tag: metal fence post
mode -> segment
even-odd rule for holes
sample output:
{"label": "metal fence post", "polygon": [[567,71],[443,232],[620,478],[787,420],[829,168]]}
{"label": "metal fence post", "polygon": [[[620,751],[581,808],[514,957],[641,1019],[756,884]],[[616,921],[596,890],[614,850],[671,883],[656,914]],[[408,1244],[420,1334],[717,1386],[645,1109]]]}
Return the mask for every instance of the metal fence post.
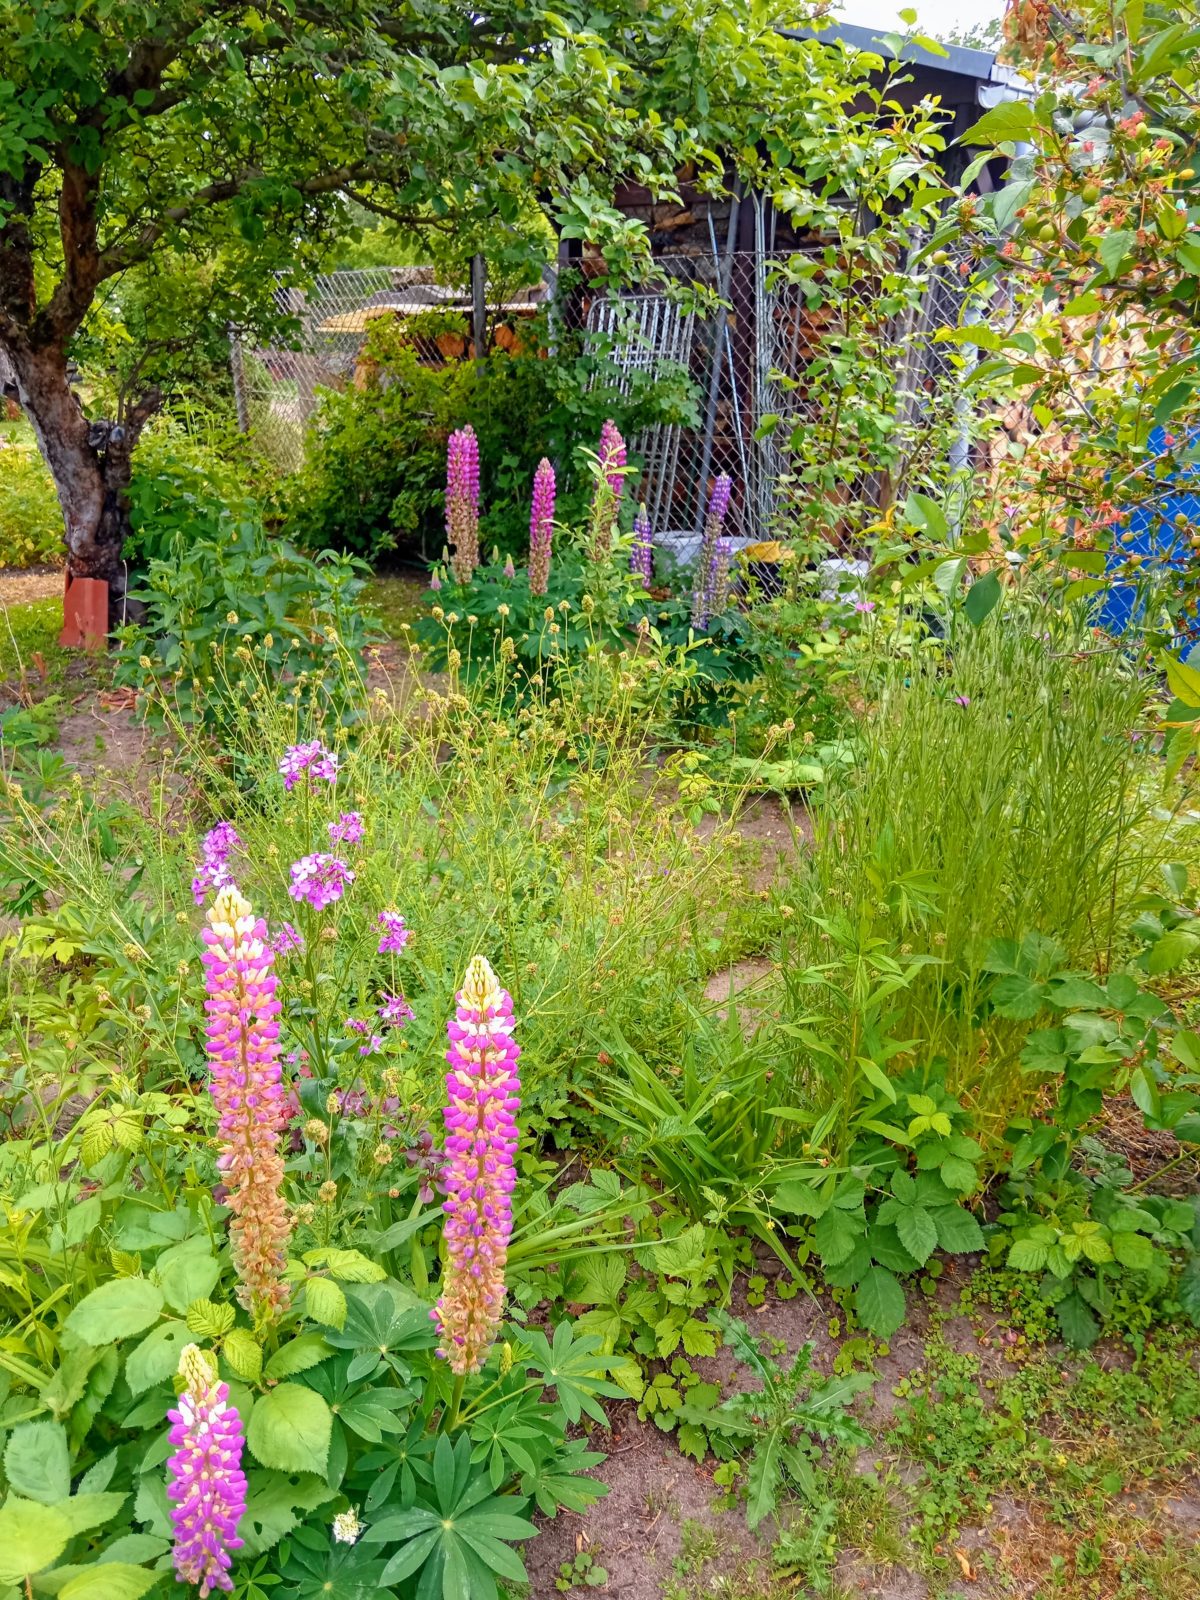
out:
{"label": "metal fence post", "polygon": [[250,429],[249,409],[245,383],[244,354],[239,333],[234,324],[228,324],[227,329],[230,351],[230,364],[238,428],[239,432],[246,434]]}
{"label": "metal fence post", "polygon": [[713,329],[712,359],[696,490],[694,525],[697,532],[703,531],[708,491],[707,479],[711,464],[722,375],[725,359],[725,333],[729,292],[742,190],[741,178],[736,181],[731,197],[724,257],[718,268],[718,291],[720,302]]}
{"label": "metal fence post", "polygon": [[474,345],[477,370],[481,370],[485,357],[486,320],[487,314],[486,287],[486,263],[482,253],[477,253],[472,257],[471,270],[472,319]]}

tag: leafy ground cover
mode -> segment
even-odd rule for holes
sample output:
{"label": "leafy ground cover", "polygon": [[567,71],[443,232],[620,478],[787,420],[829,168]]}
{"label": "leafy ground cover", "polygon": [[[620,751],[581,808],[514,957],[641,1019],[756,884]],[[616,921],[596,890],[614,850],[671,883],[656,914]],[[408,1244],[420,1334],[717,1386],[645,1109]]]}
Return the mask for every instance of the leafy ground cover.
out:
{"label": "leafy ground cover", "polygon": [[[779,540],[747,565],[727,537],[735,483],[709,482],[696,566],[665,560],[631,487],[639,469],[585,351],[427,371],[382,318],[357,381],[321,400],[304,472],[280,484],[211,416],[147,424],[127,395],[169,373],[143,357],[181,270],[159,255],[155,307],[128,251],[66,252],[43,378],[66,399],[68,344],[104,276],[128,273],[101,383],[132,431],[98,420],[74,461],[128,518],[136,586],[110,663],[79,664],[55,648],[53,602],[8,603],[0,732],[0,1600],[132,1600],[234,1591],[242,1600],[479,1600],[601,1590],[641,1600],[858,1595],[1180,1600],[1196,1587],[1200,1289],[1200,886],[1196,587],[1185,565],[1160,578],[1134,543],[1192,460],[1193,385],[1195,37],[1157,6],[1016,8],[1009,27],[1045,92],[994,106],[964,138],[1011,176],[985,198],[946,186],[938,114],[924,103],[877,133],[893,74],[850,58],[748,123],[717,95],[711,141],[675,113],[615,121],[614,153],[651,172],[719,147],[794,152],[785,208],[829,243],[785,272],[819,324],[803,394],[780,385]],[[254,79],[268,105],[315,22],[175,61],[172,93],[119,97],[88,170],[105,191],[158,115],[196,117],[194,64],[218,103]],[[939,343],[965,386],[914,441],[893,335],[953,273],[980,304],[1005,271],[1014,325],[968,316]],[[413,141],[392,62],[432,63],[356,17],[341,25],[355,112],[405,124],[361,170],[364,199],[423,148],[432,180],[459,132]],[[543,187],[567,73],[531,101],[525,61],[446,78],[542,147],[522,193]],[[320,175],[357,137],[309,73],[278,133],[312,134],[313,217],[344,205]],[[269,259],[257,189],[235,198],[250,261],[219,222],[205,239],[247,302]],[[374,577],[354,554],[447,532],[424,589]],[[568,189],[617,274],[640,242],[589,181]],[[762,16],[767,53],[739,28],[739,109],[770,63],[818,61]],[[21,466],[4,536],[23,550],[45,518],[45,479]],[[832,540],[869,558],[844,586],[818,565]],[[19,112],[40,140],[47,103],[23,75]],[[952,467],[965,443],[991,466],[979,493]],[[608,73],[608,47],[563,44],[578,71]],[[28,388],[25,294],[6,336]],[[1113,583],[1125,586],[1131,632],[1106,633]],[[36,16],[53,63],[73,37]],[[1167,555],[1196,539],[1180,509]],[[99,54],[126,47],[102,17]],[[96,524],[71,526],[77,559]],[[670,418],[695,401],[675,382]]]}
{"label": "leafy ground cover", "polygon": [[[502,683],[479,681],[468,695],[451,674],[399,689],[392,674],[412,678],[410,589],[389,626],[401,646],[373,691],[364,684],[351,697],[375,708],[338,774],[338,808],[368,794],[373,825],[355,869],[373,900],[404,903],[410,924],[428,932],[405,958],[404,991],[417,1024],[383,1046],[383,1065],[347,1052],[335,1093],[362,1097],[362,1111],[303,1128],[302,1151],[288,1159],[340,1191],[327,1217],[319,1207],[311,1231],[304,1301],[313,1318],[377,1314],[348,1259],[341,1282],[320,1264],[336,1248],[369,1262],[372,1207],[398,1242],[399,1282],[421,1283],[435,1270],[434,1223],[417,1207],[409,1221],[373,1179],[369,1104],[393,1082],[413,1106],[437,1102],[436,1030],[419,1019],[479,937],[462,928],[468,907],[510,943],[510,966],[538,969],[517,991],[528,1060],[523,1069],[528,1126],[540,1126],[543,1156],[530,1149],[516,1193],[537,1208],[552,1204],[510,1269],[515,1309],[527,1308],[536,1330],[545,1305],[571,1313],[574,1340],[590,1340],[578,1369],[582,1399],[559,1420],[577,1453],[540,1491],[527,1479],[539,1533],[527,1546],[527,1589],[497,1571],[514,1596],[587,1590],[686,1600],[705,1596],[1040,1594],[1173,1600],[1195,1582],[1197,1380],[1194,1340],[1178,1297],[1188,1257],[1164,1214],[1151,1214],[1147,1247],[1162,1258],[1157,1280],[1138,1249],[1115,1281],[1103,1261],[1081,1255],[1116,1295],[1093,1306],[1106,1338],[1089,1356],[1059,1348],[1061,1299],[1014,1261],[1003,1216],[972,1220],[965,1255],[926,1255],[916,1222],[865,1269],[903,1282],[902,1323],[870,1319],[883,1313],[849,1274],[830,1292],[828,1258],[842,1249],[820,1224],[827,1165],[806,1168],[799,1143],[790,1157],[774,1131],[755,1130],[762,1107],[800,1104],[820,1081],[789,1060],[790,1041],[819,1040],[826,1029],[851,1024],[890,1079],[897,1073],[885,1041],[945,1013],[936,991],[930,1003],[909,998],[922,968],[897,964],[874,944],[892,916],[914,935],[926,921],[926,945],[943,929],[939,880],[951,864],[926,857],[925,871],[901,870],[903,834],[876,854],[871,921],[854,933],[825,929],[808,969],[797,963],[798,911],[811,873],[825,871],[820,803],[795,827],[802,854],[765,852],[741,830],[737,798],[715,789],[690,821],[704,771],[667,763],[647,787],[646,746],[633,727],[654,725],[670,683],[624,684],[621,674],[556,680],[561,705],[505,711]],[[190,895],[179,898],[196,845],[163,829],[201,791],[235,821],[244,854],[242,880],[269,895],[274,861],[287,862],[310,833],[318,790],[288,819],[286,791],[261,816],[252,797],[271,789],[275,753],[294,726],[295,708],[258,701],[232,765],[210,761],[185,724],[176,723],[170,736],[186,754],[167,759],[192,784],[145,787],[145,766],[121,799],[52,801],[25,753],[13,772],[25,797],[20,845],[6,834],[6,867],[43,908],[28,912],[6,1002],[11,1038],[25,1062],[15,1080],[18,1127],[30,1082],[61,1084],[53,1125],[99,1142],[82,1158],[99,1178],[116,1162],[151,1160],[172,1119],[156,1085],[193,1075],[197,982],[165,976],[182,971],[195,947]],[[1102,1194],[1124,1194],[1129,1184],[1186,1198],[1196,1173],[1171,1136],[1140,1134],[1144,1111],[1107,1097],[1097,1119],[1087,1101],[1061,1122],[1080,1171]],[[977,1014],[967,1037],[1011,1049],[1058,1015],[1105,1015],[1106,994],[1068,980],[1039,957],[986,959],[972,980],[983,995],[1006,983],[991,1025]],[[301,1513],[308,1482],[293,1486],[289,1510],[277,1478],[284,1467],[259,1428],[251,1440],[278,1466],[263,1466],[256,1501],[280,1519],[260,1535],[240,1580],[247,1595],[279,1571],[303,1594],[305,1583],[377,1582],[382,1565],[349,1565],[334,1545],[308,1548],[272,1536]],[[1163,990],[1173,1002],[1168,1038],[1185,1038],[1192,1005],[1185,949],[1159,979],[1147,973],[1148,952],[1173,931],[1191,935],[1178,897],[1130,892],[1125,932],[1104,940],[1119,960],[1142,967],[1137,992]],[[232,1337],[240,1322],[215,1335],[232,1383],[297,1388],[296,1360],[304,1339],[329,1341],[329,1322],[295,1334],[297,1356],[257,1356]],[[1119,1075],[1128,1059],[1145,1062],[1145,1031],[1125,1043],[1117,1030],[1083,1031],[1077,1044],[1091,1056],[1076,1092],[1087,1093],[1100,1049]],[[173,1356],[207,1314],[181,1302],[142,1337]],[[929,1131],[937,1141],[966,1140],[960,1113],[940,1089],[922,1110],[921,1090],[906,1091],[913,1124],[948,1117],[948,1132]],[[21,1369],[34,1350],[49,1353],[54,1312],[16,1322],[8,1351]],[[76,1035],[46,1058],[40,995],[54,972],[58,1000]],[[861,1007],[881,981],[901,1003],[933,1005],[915,1024],[889,1014],[887,1036]],[[877,1234],[881,1202],[922,1208],[893,1176],[868,1195],[862,1215]],[[148,1575],[162,1548],[162,1534],[118,1533],[117,1552],[138,1552]],[[633,1251],[606,1247],[604,1230],[617,1211],[634,1220]],[[198,1270],[177,1296],[209,1280],[188,1232],[168,1246]],[[127,884],[155,885],[150,903],[167,913],[131,918]],[[52,1227],[81,1265],[87,1245],[65,1210]],[[117,1214],[101,1224],[118,1253],[141,1240]],[[304,1387],[332,1406],[352,1404],[334,1390],[325,1395],[327,1356]],[[578,1034],[567,996],[591,991],[591,1027]],[[678,879],[670,906],[645,904],[644,883]],[[484,739],[512,713],[515,757]],[[528,859],[529,838],[568,828],[544,859]],[[835,1209],[853,1233],[861,1201],[835,1190]],[[569,1199],[577,1149],[594,1199]],[[1178,847],[1189,831],[1180,813],[1154,851]],[[140,1269],[113,1282],[169,1284],[166,1258],[145,1280]],[[620,963],[656,949],[654,981]],[[83,818],[95,814],[99,849],[79,850]],[[493,1440],[503,1450],[524,1424],[515,1411]],[[646,919],[663,914],[685,937],[664,939]],[[550,955],[572,896],[580,896],[558,955]],[[565,1243],[547,1253],[536,1248],[536,1231],[558,1233]],[[1153,867],[1143,853],[1130,857],[1131,885]],[[340,1052],[335,1005],[322,1048]],[[537,916],[556,906],[554,930],[534,936]],[[938,680],[936,695],[955,716],[965,710]],[[422,1123],[402,1131],[419,1163]],[[957,1202],[941,1178],[933,1212]],[[597,1383],[610,1385],[592,1414],[585,1398]],[[57,1204],[77,1205],[80,1192],[68,1185]],[[822,893],[827,902],[846,892],[840,878]],[[1095,1214],[1096,1188],[1074,1200]],[[926,749],[944,724],[921,725]],[[858,1001],[850,977],[872,974]],[[326,1528],[339,1501],[320,1498]],[[1185,1095],[1148,1074],[1154,1092]],[[640,932],[620,955],[629,918]],[[946,718],[944,736],[957,740],[962,724]],[[961,1143],[973,1187],[976,1157]],[[508,1339],[520,1361],[519,1323]],[[104,1185],[92,1192],[108,1217]]]}

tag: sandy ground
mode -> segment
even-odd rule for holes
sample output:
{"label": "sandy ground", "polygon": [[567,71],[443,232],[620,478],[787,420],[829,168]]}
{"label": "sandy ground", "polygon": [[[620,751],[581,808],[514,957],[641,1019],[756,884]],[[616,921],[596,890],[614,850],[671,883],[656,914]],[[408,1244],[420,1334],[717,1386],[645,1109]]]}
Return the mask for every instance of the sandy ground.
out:
{"label": "sandy ground", "polygon": [[62,594],[64,583],[63,572],[50,566],[30,569],[8,570],[0,568],[0,606],[24,604]]}

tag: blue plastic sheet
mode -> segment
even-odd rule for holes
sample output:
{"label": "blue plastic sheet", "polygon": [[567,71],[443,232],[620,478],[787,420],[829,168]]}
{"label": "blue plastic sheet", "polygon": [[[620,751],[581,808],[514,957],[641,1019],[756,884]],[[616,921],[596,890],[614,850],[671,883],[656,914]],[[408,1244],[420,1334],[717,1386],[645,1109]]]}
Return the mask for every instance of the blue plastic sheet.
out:
{"label": "blue plastic sheet", "polygon": [[[1192,465],[1180,469],[1173,477],[1161,480],[1161,491],[1153,501],[1138,506],[1130,513],[1128,529],[1134,536],[1129,542],[1115,541],[1107,554],[1106,569],[1111,572],[1121,567],[1130,554],[1137,553],[1147,558],[1139,571],[1146,576],[1135,583],[1123,578],[1112,582],[1099,600],[1096,622],[1117,638],[1141,630],[1149,593],[1163,581],[1170,581],[1171,570],[1184,571],[1197,560],[1187,540],[1200,521],[1200,466]],[[1155,428],[1148,441],[1150,457],[1162,455],[1168,449],[1165,429]],[[1191,526],[1179,530],[1174,521],[1181,512]],[[1183,638],[1197,638],[1194,626]],[[1192,442],[1200,444],[1199,435]]]}

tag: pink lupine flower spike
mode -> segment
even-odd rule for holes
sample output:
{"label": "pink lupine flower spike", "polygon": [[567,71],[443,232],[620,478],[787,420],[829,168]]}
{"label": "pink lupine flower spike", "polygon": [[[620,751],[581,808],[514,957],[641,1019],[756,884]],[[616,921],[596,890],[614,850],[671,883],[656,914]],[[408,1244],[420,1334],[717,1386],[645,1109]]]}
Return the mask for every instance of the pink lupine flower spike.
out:
{"label": "pink lupine flower spike", "polygon": [[439,1353],[459,1378],[481,1369],[500,1324],[505,1296],[505,1270],[512,1225],[511,1197],[515,1181],[514,1158],[519,1138],[515,1115],[521,1105],[512,1002],[485,959],[476,956],[469,964],[457,1000],[456,1017],[448,1023],[446,1137],[444,1240],[447,1258],[441,1296],[432,1314],[442,1334]]}
{"label": "pink lupine flower spike", "polygon": [[203,933],[210,1093],[216,1106],[221,1150],[217,1163],[233,1217],[230,1229],[231,1254],[240,1284],[237,1297],[258,1321],[273,1321],[288,1303],[289,1289],[283,1278],[291,1223],[282,1190],[284,1167],[279,1145],[288,1118],[279,1062],[279,1001],[267,926],[233,885],[218,892]]}

